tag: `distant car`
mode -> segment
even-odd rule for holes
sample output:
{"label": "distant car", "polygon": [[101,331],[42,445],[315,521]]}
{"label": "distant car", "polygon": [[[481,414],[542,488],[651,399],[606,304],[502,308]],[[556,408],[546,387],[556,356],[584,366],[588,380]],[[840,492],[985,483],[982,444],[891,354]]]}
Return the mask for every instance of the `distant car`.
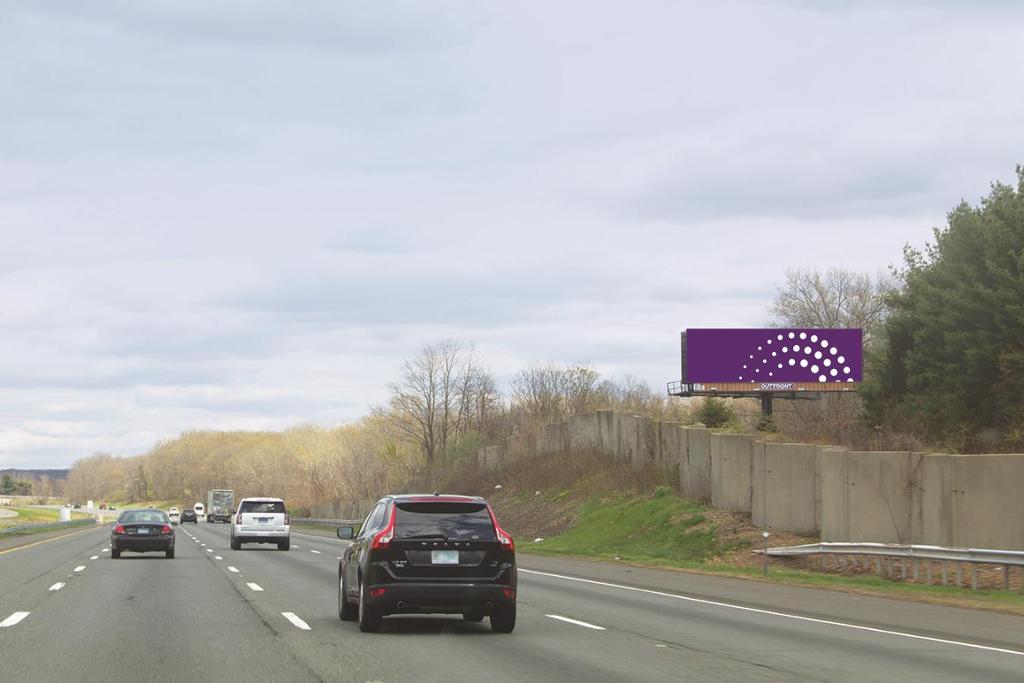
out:
{"label": "distant car", "polygon": [[500,526],[490,505],[483,498],[436,494],[387,496],[378,501],[356,535],[352,526],[337,529],[338,538],[354,541],[344,552],[338,566],[338,606],[340,620],[357,621],[361,632],[379,631],[384,615],[409,613],[461,613],[466,621],[479,622],[488,615],[492,630],[501,633],[513,632],[516,621],[517,574],[514,541]]}
{"label": "distant car", "polygon": [[79,503],[75,503],[73,506],[74,509],[79,509],[81,508],[81,504]]}
{"label": "distant car", "polygon": [[197,516],[194,510],[185,509],[180,516],[180,523],[185,524],[183,523],[190,522],[196,525],[197,521]]}
{"label": "distant car", "polygon": [[240,550],[243,543],[276,543],[279,550],[287,551],[290,547],[290,523],[284,500],[279,498],[261,498],[245,498],[241,500],[233,519],[230,534],[230,543],[232,550]]}
{"label": "distant car", "polygon": [[66,503],[62,506],[65,508],[70,508],[72,507],[70,503]]}
{"label": "distant car", "polygon": [[171,514],[178,514],[179,512],[179,508],[175,506],[173,506],[169,508],[168,512],[169,516]]}
{"label": "distant car", "polygon": [[108,507],[108,511],[113,511],[117,509],[112,505]]}
{"label": "distant car", "polygon": [[192,507],[198,519],[202,519],[205,514],[205,507],[203,503],[198,502]]}
{"label": "distant car", "polygon": [[111,558],[118,559],[123,551],[140,552],[164,552],[167,559],[173,559],[175,535],[170,519],[164,511],[153,509],[125,510],[119,515],[111,534]]}
{"label": "distant car", "polygon": [[177,512],[172,511],[167,514],[172,524],[176,525],[180,522],[180,518]]}
{"label": "distant car", "polygon": [[107,509],[107,505],[105,503],[101,503],[99,506],[100,511],[101,510],[105,510]]}

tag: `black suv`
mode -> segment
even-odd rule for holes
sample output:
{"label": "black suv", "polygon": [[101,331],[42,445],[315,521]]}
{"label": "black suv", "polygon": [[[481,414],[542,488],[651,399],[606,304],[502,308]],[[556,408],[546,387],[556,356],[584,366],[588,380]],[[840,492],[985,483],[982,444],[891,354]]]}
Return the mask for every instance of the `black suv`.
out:
{"label": "black suv", "polygon": [[336,533],[340,539],[353,541],[343,554],[339,564],[338,608],[340,619],[348,621],[358,620],[361,632],[377,632],[383,616],[391,614],[434,613],[462,614],[466,621],[478,622],[488,615],[493,631],[503,633],[512,632],[515,626],[517,577],[513,539],[499,524],[489,504],[480,497],[441,495],[391,495],[378,501],[364,521],[357,536],[352,527],[340,527]]}

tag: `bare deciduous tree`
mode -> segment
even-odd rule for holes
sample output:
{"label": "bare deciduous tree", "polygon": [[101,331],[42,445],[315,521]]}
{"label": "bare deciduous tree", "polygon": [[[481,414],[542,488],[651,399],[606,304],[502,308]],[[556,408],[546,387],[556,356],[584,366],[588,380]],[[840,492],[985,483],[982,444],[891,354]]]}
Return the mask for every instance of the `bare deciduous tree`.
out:
{"label": "bare deciduous tree", "polygon": [[866,344],[870,342],[871,333],[884,318],[887,310],[886,296],[894,287],[893,279],[883,274],[873,276],[840,268],[834,268],[824,272],[807,269],[791,269],[786,271],[786,282],[778,288],[777,294],[769,310],[776,324],[795,327],[822,328],[863,328]]}

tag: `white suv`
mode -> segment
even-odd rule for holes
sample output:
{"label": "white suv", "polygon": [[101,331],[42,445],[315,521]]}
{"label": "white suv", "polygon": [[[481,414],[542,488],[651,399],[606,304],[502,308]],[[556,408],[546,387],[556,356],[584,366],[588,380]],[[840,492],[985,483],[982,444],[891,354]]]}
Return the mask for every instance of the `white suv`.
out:
{"label": "white suv", "polygon": [[232,521],[231,532],[231,548],[238,551],[243,543],[276,543],[279,550],[290,550],[290,528],[289,517],[283,499],[255,497],[241,500]]}

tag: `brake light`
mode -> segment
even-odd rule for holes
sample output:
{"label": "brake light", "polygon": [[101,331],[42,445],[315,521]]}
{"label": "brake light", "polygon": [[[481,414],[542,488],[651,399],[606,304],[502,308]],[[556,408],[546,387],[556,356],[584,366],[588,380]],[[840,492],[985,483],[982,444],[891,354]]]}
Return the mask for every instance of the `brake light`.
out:
{"label": "brake light", "polygon": [[514,551],[515,549],[513,537],[509,533],[502,529],[490,505],[488,503],[488,511],[492,520],[497,538],[503,550]]}
{"label": "brake light", "polygon": [[239,513],[236,515],[235,522],[237,524],[242,524],[242,515],[243,514]]}
{"label": "brake light", "polygon": [[114,533],[117,534],[124,534],[125,532],[125,527],[121,524],[117,524],[114,529]]}
{"label": "brake light", "polygon": [[515,589],[503,588],[503,594],[506,599],[514,599],[516,593]]}
{"label": "brake light", "polygon": [[172,533],[172,527],[169,525],[165,524],[162,528],[161,533],[164,534],[168,534]]}
{"label": "brake light", "polygon": [[378,587],[376,588],[371,588],[369,591],[371,597],[379,597],[383,596],[386,592],[386,588],[382,587]]}
{"label": "brake light", "polygon": [[287,513],[285,513],[284,518],[284,525],[289,525],[289,514]]}
{"label": "brake light", "polygon": [[394,536],[396,512],[396,507],[392,505],[392,508],[388,524],[385,528],[374,536],[372,541],[371,548],[374,549],[388,548],[390,543]]}

